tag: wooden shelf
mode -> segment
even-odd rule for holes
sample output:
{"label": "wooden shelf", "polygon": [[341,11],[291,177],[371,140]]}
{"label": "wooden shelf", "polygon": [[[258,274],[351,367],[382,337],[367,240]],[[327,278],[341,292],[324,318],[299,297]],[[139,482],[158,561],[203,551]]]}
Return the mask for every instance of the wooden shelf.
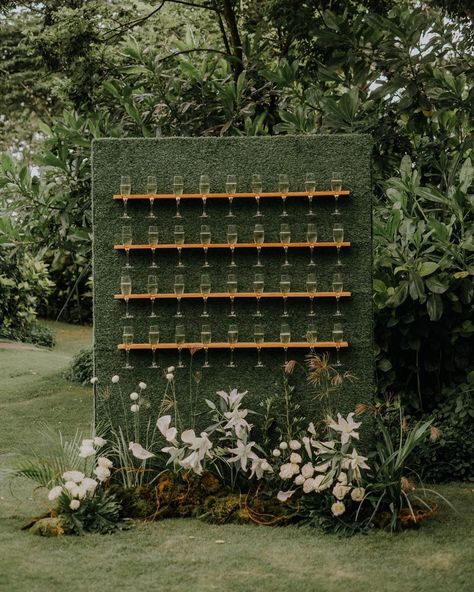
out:
{"label": "wooden shelf", "polygon": [[[148,200],[152,199],[157,200],[176,200],[177,196],[173,193],[166,193],[162,194],[132,194],[128,195],[118,194],[113,195],[113,200]],[[276,192],[264,192],[260,194],[250,193],[246,192],[242,193],[236,193],[232,195],[232,199],[250,198],[254,200],[257,194],[260,198],[281,198],[282,193]],[[334,197],[337,194],[339,197],[352,195],[349,190],[343,190],[337,193],[333,191],[316,191],[312,194],[314,198]],[[211,193],[206,195],[206,199],[229,199],[228,193]],[[197,199],[201,200],[203,196],[199,193],[189,193],[178,196],[181,199]],[[287,198],[298,197],[307,197],[309,192],[303,191],[289,192],[286,195]]]}
{"label": "wooden shelf", "polygon": [[[308,292],[289,292],[285,294],[281,292],[266,292],[259,294],[259,298],[281,298],[285,297],[290,298],[347,298],[352,296],[352,292],[316,292],[312,293]],[[129,300],[149,300],[152,298],[157,300],[168,299],[199,299],[203,299],[202,293],[198,292],[184,293],[178,296],[174,293],[162,293],[153,295],[148,293],[131,294],[128,296]],[[236,293],[220,292],[215,292],[207,295],[208,299],[217,298],[249,298],[256,299],[256,292],[240,292]],[[116,294],[113,299],[122,300],[126,298],[121,294]]]}
{"label": "wooden shelf", "polygon": [[[293,348],[308,349],[317,348],[321,349],[340,348],[346,348],[350,345],[345,340],[337,344],[334,342],[316,342],[312,343],[304,342],[292,342],[285,344],[278,342],[265,342],[258,345],[254,342],[238,342],[231,345],[227,342],[212,342],[205,347],[208,349],[243,349],[257,349],[257,347],[264,349],[276,349]],[[156,350],[171,349],[176,349],[197,350],[204,349],[204,345],[198,342],[196,343],[184,343],[179,346],[175,343],[160,343],[153,346]],[[152,346],[148,343],[134,343],[127,346],[121,343],[117,345],[117,349],[122,350],[128,349],[133,350],[151,350]]]}
{"label": "wooden shelf", "polygon": [[153,245],[147,244],[134,244],[128,245],[118,244],[114,245],[114,249],[119,250],[151,250],[152,248],[156,250],[175,249],[199,249],[203,250],[204,248],[211,249],[230,249],[231,247],[236,249],[245,248],[253,248],[257,249],[257,247],[264,248],[306,248],[310,247],[321,248],[333,248],[342,247],[346,248],[351,246],[351,242],[343,242],[339,243],[333,242],[319,242],[313,243],[303,242],[281,243],[277,242],[273,243],[264,243],[259,245],[253,243],[237,243],[233,246],[228,243],[213,243],[206,245],[199,243],[189,243],[181,245],[170,243]]}

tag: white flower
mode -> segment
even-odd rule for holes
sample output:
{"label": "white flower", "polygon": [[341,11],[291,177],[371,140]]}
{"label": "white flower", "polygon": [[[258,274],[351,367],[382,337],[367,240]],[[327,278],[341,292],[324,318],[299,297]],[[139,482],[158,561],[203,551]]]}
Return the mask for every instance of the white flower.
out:
{"label": "white flower", "polygon": [[198,452],[199,459],[201,460],[206,456],[212,456],[209,452],[213,445],[208,436],[207,432],[201,432],[200,437],[196,437],[194,430],[186,430],[181,434],[181,438],[183,442],[187,444],[190,449]]}
{"label": "white flower", "polygon": [[72,492],[77,486],[76,482],[71,480],[65,481],[64,488],[70,492]]}
{"label": "white flower", "polygon": [[154,454],[144,448],[138,443],[130,442],[129,445],[129,449],[132,453],[135,458],[142,460],[146,460],[155,456]]}
{"label": "white flower", "polygon": [[279,491],[277,495],[277,499],[281,502],[285,502],[294,494],[296,490],[290,490],[286,492],[282,491]]}
{"label": "white flower", "polygon": [[342,500],[350,490],[351,488],[350,486],[344,485],[340,483],[337,483],[334,487],[332,491],[333,495],[339,500]]}
{"label": "white flower", "polygon": [[242,437],[246,431],[250,431],[251,427],[245,419],[248,413],[248,409],[241,410],[236,407],[231,411],[223,413],[225,417],[228,421],[224,428],[226,430],[230,429],[234,429],[236,434],[238,438],[242,438]]}
{"label": "white flower", "polygon": [[351,495],[352,500],[357,502],[361,502],[363,500],[365,493],[365,489],[361,487],[357,487],[352,490]]}
{"label": "white flower", "polygon": [[172,373],[166,373],[165,377],[169,382],[173,380],[174,378],[174,374]]}
{"label": "white flower", "polygon": [[320,492],[330,487],[332,483],[332,479],[330,478],[326,475],[317,475],[314,479],[314,490],[318,492]]}
{"label": "white flower", "polygon": [[75,498],[83,499],[87,494],[87,490],[83,483],[79,484],[81,485],[75,485],[75,487],[70,491],[71,495]]}
{"label": "white flower", "polygon": [[95,453],[95,449],[91,446],[82,446],[80,447],[79,456],[82,458],[87,458],[93,456]]}
{"label": "white flower", "polygon": [[314,447],[318,449],[320,453],[325,454],[323,453],[333,452],[335,445],[335,441],[332,441],[334,440],[324,442],[312,440],[311,442]]}
{"label": "white flower", "polygon": [[114,375],[113,377],[112,375],[111,382],[115,384],[119,382],[119,377],[118,375]]}
{"label": "white flower", "polygon": [[281,450],[286,450],[288,448],[288,444],[284,441],[280,442],[279,446]]}
{"label": "white flower", "polygon": [[99,481],[101,482],[105,481],[110,477],[111,473],[109,469],[103,466],[97,466],[93,471]]}
{"label": "white flower", "polygon": [[50,501],[54,501],[59,498],[62,493],[63,489],[61,486],[55,486],[50,490],[48,494],[48,498]]}
{"label": "white flower", "polygon": [[98,486],[98,482],[92,478],[86,477],[83,481],[81,485],[85,488],[85,490],[89,492],[93,492],[96,488]]}
{"label": "white flower", "polygon": [[257,479],[261,479],[265,472],[273,472],[272,468],[266,459],[256,458],[252,460],[250,479],[255,475]]}
{"label": "white flower", "polygon": [[182,451],[183,450],[173,446],[171,447],[165,447],[160,450],[170,455],[170,458],[168,462],[174,462],[182,452]]}
{"label": "white flower", "polygon": [[130,408],[131,412],[135,413],[138,412],[139,412],[139,408],[140,408],[138,404],[132,404]]}
{"label": "white flower", "polygon": [[93,441],[95,446],[100,447],[104,446],[107,442],[104,438],[96,436]]}
{"label": "white flower", "polygon": [[228,458],[229,462],[240,462],[241,467],[243,471],[247,471],[247,466],[248,460],[252,460],[258,458],[256,454],[252,450],[253,445],[254,447],[255,442],[251,442],[246,444],[241,440],[237,440],[237,448],[229,449],[229,453],[233,453],[235,456]]}
{"label": "white flower", "polygon": [[347,485],[348,481],[347,474],[344,472],[340,472],[337,479],[342,485]]}
{"label": "white flower", "polygon": [[337,423],[333,421],[328,425],[329,428],[341,433],[341,444],[345,444],[349,441],[351,437],[354,438],[359,439],[359,434],[355,431],[361,424],[361,422],[354,422],[353,420],[354,412],[350,412],[345,420],[339,412],[337,415],[338,419]]}
{"label": "white flower", "polygon": [[71,470],[64,473],[63,472],[62,479],[65,481],[72,481],[76,483],[77,483],[81,482],[84,478],[85,477],[84,473],[75,470]]}
{"label": "white flower", "polygon": [[296,464],[298,464],[302,462],[302,458],[301,455],[295,452],[293,452],[290,456],[290,462]]}
{"label": "white flower", "polygon": [[97,460],[97,462],[98,466],[109,469],[110,468],[113,466],[113,462],[109,459],[106,457],[99,457]]}
{"label": "white flower", "polygon": [[196,474],[201,475],[203,470],[201,463],[201,459],[198,450],[194,450],[194,451],[178,463],[184,468],[193,470]]}
{"label": "white flower", "polygon": [[343,502],[339,501],[334,503],[333,503],[331,507],[331,510],[334,516],[338,516],[342,515],[345,511],[345,506]]}
{"label": "white flower", "polygon": [[294,463],[286,463],[281,465],[279,475],[281,479],[289,479],[293,477],[295,475],[299,473],[300,469],[299,465]]}
{"label": "white flower", "polygon": [[173,373],[175,371],[175,367],[173,366],[171,366],[167,368],[167,373]]}
{"label": "white flower", "polygon": [[139,398],[139,394],[136,392],[132,392],[130,395],[130,399],[133,401],[137,401]]}
{"label": "white flower", "polygon": [[300,474],[296,476],[294,480],[295,485],[302,485],[305,481],[305,477],[301,474]]}
{"label": "white flower", "polygon": [[92,439],[83,439],[81,445],[81,446],[86,447],[92,447],[94,444],[94,440]]}
{"label": "white flower", "polygon": [[351,454],[346,456],[342,463],[342,467],[345,469],[352,469],[355,478],[359,480],[361,475],[360,468],[367,469],[371,468],[364,462],[369,458],[361,456],[357,452],[354,448]]}
{"label": "white flower", "polygon": [[177,429],[173,427],[170,427],[171,421],[171,416],[169,415],[159,417],[156,424],[158,428],[167,441],[172,443],[176,445],[177,443],[176,439],[177,435]]}
{"label": "white flower", "polygon": [[291,440],[289,443],[289,446],[291,450],[295,451],[301,449],[301,444],[299,441],[295,440]]}
{"label": "white flower", "polygon": [[316,434],[316,430],[313,422],[310,422],[310,423],[307,430],[311,435],[315,436]]}
{"label": "white flower", "polygon": [[276,457],[280,457],[281,455],[281,451],[278,449],[274,449],[272,453],[273,456]]}
{"label": "white flower", "polygon": [[98,382],[98,378],[97,377],[93,377],[90,379],[90,383],[94,385],[95,384]]}
{"label": "white flower", "polygon": [[302,438],[302,439],[307,455],[308,453],[309,458],[312,458],[312,451],[310,441],[310,439],[306,436]]}
{"label": "white flower", "polygon": [[229,408],[233,409],[232,408],[239,405],[242,399],[247,393],[248,391],[243,392],[239,393],[237,389],[233,389],[228,393],[224,391],[217,391],[217,395],[221,397],[227,404]]}
{"label": "white flower", "polygon": [[315,480],[311,478],[309,478],[305,480],[303,484],[303,490],[306,494],[311,492],[314,491],[315,487]]}
{"label": "white flower", "polygon": [[73,500],[72,499],[69,505],[69,506],[73,511],[77,510],[80,506],[80,501],[76,499]]}
{"label": "white flower", "polygon": [[138,387],[142,390],[146,389],[147,387],[146,383],[144,382],[139,382]]}
{"label": "white flower", "polygon": [[306,478],[310,478],[313,476],[314,472],[314,468],[312,464],[311,463],[307,463],[301,467],[301,474]]}
{"label": "white flower", "polygon": [[329,466],[330,466],[330,462],[326,462],[315,466],[315,470],[322,473],[326,472]]}

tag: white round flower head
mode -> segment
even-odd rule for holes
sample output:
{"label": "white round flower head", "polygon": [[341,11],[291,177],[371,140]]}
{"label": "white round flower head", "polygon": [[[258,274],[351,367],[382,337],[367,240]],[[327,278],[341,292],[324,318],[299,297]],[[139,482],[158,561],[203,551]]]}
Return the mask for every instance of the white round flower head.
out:
{"label": "white round flower head", "polygon": [[94,439],[94,445],[98,447],[100,447],[104,446],[107,442],[104,438],[97,436]]}
{"label": "white round flower head", "polygon": [[313,477],[314,472],[314,468],[312,464],[310,463],[306,463],[306,464],[302,466],[301,472],[302,474],[305,478],[309,478]]}
{"label": "white round flower head", "polygon": [[167,373],[173,373],[175,371],[175,367],[173,366],[171,366],[167,368]]}
{"label": "white round flower head", "polygon": [[106,457],[99,457],[97,460],[97,462],[98,466],[104,468],[108,469],[112,467],[113,466],[113,462],[109,459]]}
{"label": "white round flower head", "polygon": [[334,503],[333,503],[331,507],[331,510],[334,516],[338,516],[342,515],[345,511],[345,506],[343,502],[339,501]]}
{"label": "white round flower head", "polygon": [[301,449],[301,444],[299,441],[295,440],[291,440],[289,443],[289,446],[291,450],[295,451]]}
{"label": "white round flower head", "polygon": [[111,379],[111,382],[115,384],[119,382],[119,377],[118,375],[114,375]]}
{"label": "white round flower head", "polygon": [[130,395],[130,399],[133,401],[135,401],[139,399],[139,394],[136,392],[132,392]]}
{"label": "white round flower head", "polygon": [[290,462],[296,464],[298,464],[302,462],[302,458],[301,455],[295,452],[293,452],[290,456]]}
{"label": "white round flower head", "polygon": [[75,489],[77,485],[74,481],[70,480],[65,482],[64,487],[66,489],[70,492],[71,492]]}
{"label": "white round flower head", "polygon": [[96,488],[98,486],[98,482],[92,478],[86,477],[83,481],[81,485],[84,487],[87,492],[93,492]]}
{"label": "white round flower head", "polygon": [[62,479],[65,481],[80,482],[84,479],[85,475],[80,471],[75,470],[71,470],[64,473],[63,472]]}
{"label": "white round flower head", "polygon": [[99,466],[94,469],[94,473],[97,477],[98,480],[102,482],[107,480],[110,476],[110,474],[111,474],[109,469],[104,467]]}
{"label": "white round flower head", "polygon": [[92,439],[83,439],[81,445],[83,447],[92,447],[94,444],[94,440]]}
{"label": "white round flower head", "polygon": [[295,485],[301,485],[304,483],[306,479],[305,478],[302,474],[300,474],[296,476],[294,480]]}
{"label": "white round flower head", "polygon": [[281,479],[289,479],[295,475],[294,466],[296,466],[291,463],[286,463],[281,465],[279,475]]}
{"label": "white round flower head", "polygon": [[77,510],[80,506],[80,501],[76,499],[73,500],[72,499],[69,505],[69,506],[73,511]]}
{"label": "white round flower head", "polygon": [[174,374],[172,373],[166,373],[166,376],[165,376],[168,381],[172,381],[174,378]]}
{"label": "white round flower head", "polygon": [[272,453],[273,456],[276,457],[280,457],[281,455],[281,451],[278,449],[274,449]]}
{"label": "white round flower head", "polygon": [[137,404],[132,404],[130,408],[131,412],[135,413],[139,411],[139,405]]}
{"label": "white round flower head", "polygon": [[352,500],[357,502],[361,502],[363,500],[365,493],[365,489],[361,487],[357,487],[352,490],[351,495]]}
{"label": "white round flower head", "polygon": [[90,379],[90,383],[94,385],[95,384],[98,382],[98,378],[97,377],[93,377]]}
{"label": "white round flower head", "polygon": [[147,387],[146,383],[144,382],[140,382],[138,385],[138,386],[141,390],[145,390]]}
{"label": "white round flower head", "polygon": [[303,490],[306,494],[311,492],[314,491],[315,486],[315,482],[314,479],[310,478],[308,479],[306,479],[303,484]]}
{"label": "white round flower head", "polygon": [[280,441],[279,448],[282,450],[286,450],[288,448],[288,444],[284,441],[282,441],[281,443]]}
{"label": "white round flower head", "polygon": [[48,498],[50,501],[54,501],[59,498],[63,490],[64,489],[60,486],[55,486],[50,490],[48,494]]}
{"label": "white round flower head", "polygon": [[91,446],[87,446],[83,445],[80,447],[79,456],[82,458],[87,458],[92,456],[95,455],[95,449]]}

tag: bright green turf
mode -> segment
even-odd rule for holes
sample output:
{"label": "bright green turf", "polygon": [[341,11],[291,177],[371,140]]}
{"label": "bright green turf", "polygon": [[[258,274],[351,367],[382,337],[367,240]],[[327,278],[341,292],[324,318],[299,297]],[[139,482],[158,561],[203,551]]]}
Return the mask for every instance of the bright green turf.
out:
{"label": "bright green turf", "polygon": [[[17,480],[10,488],[6,483],[0,484],[0,592],[105,592],[119,590],[144,590],[204,592],[215,590],[222,592],[340,592],[345,589],[354,592],[461,592],[471,590],[474,574],[472,559],[474,520],[472,487],[462,484],[438,487],[439,491],[449,498],[460,513],[444,510],[437,519],[426,523],[419,531],[410,531],[394,537],[382,532],[345,539],[295,528],[272,528],[232,525],[219,527],[192,520],[169,520],[154,524],[139,524],[131,530],[110,536],[87,536],[80,538],[43,539],[19,530],[24,522],[45,509],[44,494],[37,493],[33,499],[30,482]],[[44,366],[42,377],[36,376],[25,389],[3,388],[0,400],[0,450],[11,453],[19,442],[40,447],[40,439],[31,426],[41,418],[71,434],[78,425],[85,427],[90,417],[92,397],[89,389],[69,385],[59,375],[59,366]],[[28,369],[37,352],[16,352],[17,367]],[[72,337],[66,345],[67,355],[86,342],[72,328]],[[3,467],[11,462],[12,456],[3,456]],[[64,351],[61,338],[56,355]],[[4,373],[3,358],[0,358],[0,371]]]}

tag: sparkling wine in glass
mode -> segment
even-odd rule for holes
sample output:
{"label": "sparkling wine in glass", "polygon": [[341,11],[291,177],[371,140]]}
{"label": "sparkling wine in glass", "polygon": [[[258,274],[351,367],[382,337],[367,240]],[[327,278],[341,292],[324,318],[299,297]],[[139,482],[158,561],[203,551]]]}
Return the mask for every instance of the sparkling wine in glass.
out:
{"label": "sparkling wine in glass", "polygon": [[227,281],[227,286],[228,292],[230,296],[231,307],[228,316],[234,318],[237,316],[234,309],[234,305],[235,293],[237,293],[237,287],[238,285],[237,280],[237,276],[234,274],[228,274]]}
{"label": "sparkling wine in glass", "polygon": [[308,265],[310,267],[315,267],[314,256],[314,246],[317,241],[317,231],[315,223],[309,223],[307,226],[307,231],[306,235],[307,241],[309,245],[310,251],[310,261]]}
{"label": "sparkling wine in glass", "polygon": [[334,215],[340,215],[340,212],[338,208],[338,201],[339,195],[342,190],[342,172],[333,172],[331,179],[331,189],[334,193],[335,204],[335,208],[333,214]]}
{"label": "sparkling wine in glass", "polygon": [[289,191],[289,182],[287,174],[279,174],[278,179],[278,190],[281,195],[283,205],[283,209],[280,215],[282,217],[287,217],[288,215],[286,208],[286,201],[287,195]]}
{"label": "sparkling wine in glass", "polygon": [[236,175],[227,175],[225,187],[229,202],[229,209],[228,213],[225,217],[235,217],[232,211],[232,205],[233,199],[235,195],[237,186],[237,180]]}
{"label": "sparkling wine in glass", "polygon": [[180,305],[181,307],[181,296],[183,295],[185,286],[184,275],[176,274],[174,282],[174,291],[177,297],[177,311],[174,316],[177,318],[181,318],[184,316],[181,312]]}
{"label": "sparkling wine in glass", "polygon": [[182,346],[185,342],[185,325],[176,325],[175,332],[175,340],[178,347],[178,368],[184,368],[185,366],[182,361]]}
{"label": "sparkling wine in glass", "polygon": [[289,267],[292,265],[288,261],[288,246],[291,241],[291,230],[289,224],[283,223],[280,227],[280,241],[283,245],[285,257],[285,262],[281,265],[284,267]]}
{"label": "sparkling wine in glass", "polygon": [[265,235],[264,228],[263,224],[255,224],[254,231],[254,241],[256,245],[257,251],[257,261],[254,267],[262,267],[264,266],[261,261],[260,257],[262,245],[264,242]]}
{"label": "sparkling wine in glass", "polygon": [[203,245],[204,255],[204,260],[203,267],[207,268],[211,266],[210,265],[207,258],[208,246],[211,241],[211,231],[209,225],[201,225],[200,236],[201,244]]}
{"label": "sparkling wine in glass", "polygon": [[343,327],[341,323],[335,323],[333,327],[332,333],[332,337],[336,347],[336,362],[333,367],[341,367],[342,365],[340,361],[339,355],[340,345],[343,340]]}
{"label": "sparkling wine in glass", "polygon": [[200,289],[203,300],[203,311],[200,317],[209,317],[207,309],[207,302],[211,289],[211,282],[209,274],[201,274]]}
{"label": "sparkling wine in glass", "polygon": [[310,304],[310,310],[308,316],[313,318],[315,315],[314,308],[313,310],[314,295],[317,289],[317,282],[315,273],[309,273],[306,280],[306,289],[309,294]]}
{"label": "sparkling wine in glass", "polygon": [[132,243],[132,231],[131,226],[125,225],[127,226],[122,226],[122,243],[125,247],[126,259],[126,263],[124,268],[128,269],[132,269],[129,256],[130,250],[130,246]]}
{"label": "sparkling wine in glass", "polygon": [[228,339],[230,347],[230,360],[228,366],[235,369],[236,365],[234,362],[234,347],[238,340],[238,326],[234,324],[230,324],[228,331]]}
{"label": "sparkling wine in glass", "polygon": [[156,347],[159,343],[160,336],[159,325],[151,325],[149,328],[149,343],[151,347],[152,353],[152,362],[149,367],[154,369],[159,367],[156,361]]}
{"label": "sparkling wine in glass", "polygon": [[157,181],[156,176],[147,176],[146,192],[148,196],[149,194],[150,210],[147,218],[156,218],[154,211],[154,206],[155,196],[157,192]]}
{"label": "sparkling wine in glass", "polygon": [[340,299],[340,295],[343,290],[343,278],[341,273],[338,272],[333,275],[332,284],[332,288],[335,295],[336,301],[336,311],[333,316],[337,317],[341,317],[343,316],[340,310],[339,303]]}
{"label": "sparkling wine in glass", "polygon": [[126,305],[126,310],[125,314],[122,318],[127,319],[134,318],[129,312],[129,297],[131,293],[132,287],[132,283],[131,276],[127,275],[123,275],[121,278],[121,292],[124,298]]}
{"label": "sparkling wine in glass", "polygon": [[131,346],[133,343],[133,339],[134,335],[132,326],[123,326],[123,344],[125,345],[126,361],[125,365],[122,367],[125,369],[131,369],[134,367],[130,363],[129,358]]}
{"label": "sparkling wine in glass", "polygon": [[208,324],[203,324],[201,330],[201,342],[204,348],[205,360],[203,366],[205,369],[210,367],[208,360],[208,346],[211,342],[211,326]]}
{"label": "sparkling wine in glass", "polygon": [[178,259],[177,268],[182,268],[186,266],[181,261],[182,246],[185,241],[185,235],[184,226],[180,225],[175,225],[174,230],[174,236],[175,244],[177,245]]}
{"label": "sparkling wine in glass", "polygon": [[238,232],[237,225],[231,224],[233,225],[228,225],[227,232],[227,243],[229,244],[231,253],[231,261],[228,267],[235,267],[237,266],[235,262],[234,257],[235,245],[237,244],[238,236]]}
{"label": "sparkling wine in glass", "polygon": [[340,258],[340,254],[341,246],[344,240],[344,229],[342,223],[336,223],[333,227],[333,240],[336,244],[337,254],[337,261],[336,265],[339,267],[342,266],[342,262]]}
{"label": "sparkling wine in glass", "polygon": [[176,206],[176,212],[173,218],[182,218],[180,211],[180,201],[183,194],[184,188],[184,183],[183,176],[179,175],[175,175],[173,179],[173,192],[175,196]]}
{"label": "sparkling wine in glass", "polygon": [[154,311],[154,307],[156,296],[158,292],[158,283],[156,275],[148,275],[147,286],[148,293],[150,297],[151,303],[151,309],[150,318],[157,318],[158,316]]}
{"label": "sparkling wine in glass", "polygon": [[316,187],[316,181],[314,173],[306,173],[305,178],[305,190],[307,194],[308,198],[308,207],[309,205],[307,216],[314,217],[314,213],[312,209],[313,198]]}
{"label": "sparkling wine in glass", "polygon": [[148,238],[151,249],[152,255],[152,261],[149,267],[153,269],[159,268],[155,261],[155,255],[156,247],[158,244],[159,233],[158,232],[158,228],[155,224],[148,227]]}
{"label": "sparkling wine in glass", "polygon": [[252,191],[255,195],[256,204],[257,206],[257,210],[253,217],[262,217],[262,213],[260,211],[260,198],[263,188],[262,179],[260,174],[252,174],[252,181],[251,185]]}
{"label": "sparkling wine in glass", "polygon": [[253,288],[256,295],[256,303],[257,301],[256,311],[253,316],[256,317],[264,317],[260,310],[260,299],[264,289],[264,275],[256,272],[253,283]]}
{"label": "sparkling wine in glass", "polygon": [[286,366],[288,362],[287,355],[287,351],[288,349],[287,344],[289,344],[291,340],[291,335],[290,326],[285,323],[281,325],[280,332],[280,340],[281,342],[284,346],[284,353],[285,355],[284,362],[283,366]]}
{"label": "sparkling wine in glass", "polygon": [[202,212],[200,216],[201,218],[205,218],[209,217],[206,211],[206,205],[207,197],[210,191],[210,180],[207,174],[200,175],[199,192],[201,194],[202,204]]}
{"label": "sparkling wine in glass", "polygon": [[120,193],[123,197],[123,204],[124,208],[122,218],[129,219],[130,217],[127,210],[128,197],[131,193],[131,178],[128,176],[121,176],[120,189]]}
{"label": "sparkling wine in glass", "polygon": [[287,296],[290,291],[291,284],[291,280],[289,275],[281,275],[280,282],[280,290],[283,296],[283,304],[284,302],[283,312],[281,316],[286,318],[290,316],[289,315],[287,309]]}
{"label": "sparkling wine in glass", "polygon": [[254,339],[257,346],[257,364],[254,366],[257,368],[261,368],[265,366],[261,361],[261,347],[264,342],[265,335],[264,326],[257,323],[254,327]]}

